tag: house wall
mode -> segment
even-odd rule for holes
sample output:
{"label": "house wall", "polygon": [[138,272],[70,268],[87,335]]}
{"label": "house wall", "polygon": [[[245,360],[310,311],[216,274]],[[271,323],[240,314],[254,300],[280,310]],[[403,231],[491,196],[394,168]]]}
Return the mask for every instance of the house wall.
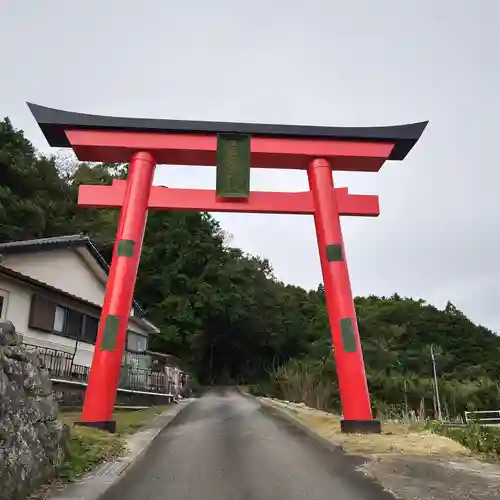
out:
{"label": "house wall", "polygon": [[[76,351],[74,363],[86,366],[91,365],[95,345],[65,337],[33,329],[28,326],[32,294],[37,292],[36,288],[16,280],[0,275],[0,294],[7,297],[4,306],[4,319],[12,321],[19,335],[22,335],[24,343],[42,347],[55,349],[72,353]],[[89,305],[60,295],[54,295],[38,289],[38,292],[48,296],[62,306],[66,306],[80,312],[95,316],[100,314],[100,310]],[[138,325],[137,320],[131,319],[128,323],[128,330],[147,335],[145,328]],[[59,269],[59,274],[70,274],[63,272]],[[27,274],[28,270],[22,273]]]}
{"label": "house wall", "polygon": [[100,306],[104,303],[105,282],[100,280],[81,253],[75,249],[55,249],[50,251],[32,252],[26,252],[15,254],[4,254],[2,265],[30,277]]}
{"label": "house wall", "polygon": [[[96,261],[94,256],[85,248],[67,248],[47,251],[17,253],[19,254],[3,254],[2,265],[15,271],[52,286],[72,295],[78,297],[102,307],[104,300],[107,275]],[[148,331],[139,318],[128,327],[133,331],[147,335]],[[131,317],[135,316],[133,307],[130,312]]]}

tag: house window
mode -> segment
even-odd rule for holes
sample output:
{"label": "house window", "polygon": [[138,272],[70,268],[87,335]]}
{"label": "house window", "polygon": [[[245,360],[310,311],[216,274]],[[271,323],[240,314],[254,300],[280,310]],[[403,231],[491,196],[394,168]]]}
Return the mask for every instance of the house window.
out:
{"label": "house window", "polygon": [[7,310],[8,304],[9,294],[8,290],[0,289],[0,320],[5,320],[7,317]]}
{"label": "house window", "polygon": [[57,305],[55,307],[52,331],[57,334],[73,338],[79,338],[82,332],[83,320],[83,314],[77,311]]}
{"label": "house window", "polygon": [[80,312],[60,305],[42,296],[34,295],[32,299],[29,323],[29,327],[51,333],[76,339],[81,339],[86,342],[95,343],[97,335],[98,321],[96,318],[85,315]]}
{"label": "house window", "polygon": [[127,331],[127,350],[133,352],[145,352],[147,349],[147,340],[148,340],[147,336],[142,335],[131,331]]}
{"label": "house window", "polygon": [[34,295],[32,299],[29,320],[28,324],[30,328],[33,328],[48,332],[53,332],[56,307],[56,304],[50,300],[40,295]]}
{"label": "house window", "polygon": [[82,332],[83,322],[83,314],[77,311],[72,310],[67,308],[66,322],[65,327],[65,335],[72,338],[79,338]]}
{"label": "house window", "polygon": [[81,339],[82,341],[94,344],[96,343],[97,336],[99,323],[99,319],[89,316],[85,316],[83,330]]}
{"label": "house window", "polygon": [[67,312],[66,308],[57,305],[56,307],[54,320],[53,331],[56,333],[63,334],[66,320],[66,312]]}
{"label": "house window", "polygon": [[[29,323],[29,327],[58,335],[80,340],[88,343],[95,344],[97,339],[99,324],[99,319],[93,316],[87,315],[73,309],[62,306],[42,296],[37,295],[33,295],[32,299]],[[127,331],[127,350],[136,353],[141,353],[146,351],[148,346],[148,337],[132,331]],[[0,318],[2,318],[1,314],[6,314],[3,310],[6,306],[2,306],[2,294],[0,290]],[[6,304],[6,299],[3,299],[3,304]]]}

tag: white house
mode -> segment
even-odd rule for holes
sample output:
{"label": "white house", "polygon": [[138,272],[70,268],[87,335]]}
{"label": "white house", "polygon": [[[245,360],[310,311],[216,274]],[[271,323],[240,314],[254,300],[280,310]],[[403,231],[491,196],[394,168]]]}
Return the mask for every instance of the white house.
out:
{"label": "white house", "polygon": [[[0,244],[0,319],[12,321],[25,344],[65,352],[72,355],[75,364],[86,367],[91,365],[101,309],[104,299],[108,265],[88,237],[80,235],[67,236],[11,242]],[[147,356],[133,355],[146,352],[148,348],[148,337],[160,331],[146,319],[140,306],[134,301],[128,324],[125,363],[151,359]]]}

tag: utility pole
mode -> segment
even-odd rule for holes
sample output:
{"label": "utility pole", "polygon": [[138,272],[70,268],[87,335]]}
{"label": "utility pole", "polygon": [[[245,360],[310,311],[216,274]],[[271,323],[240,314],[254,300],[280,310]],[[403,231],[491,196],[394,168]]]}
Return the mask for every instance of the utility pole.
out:
{"label": "utility pole", "polygon": [[407,381],[405,377],[404,382],[404,401],[405,413],[404,418],[406,422],[409,418],[408,404],[407,389]]}
{"label": "utility pole", "polygon": [[213,383],[212,376],[213,356],[213,352],[214,346],[213,339],[211,345],[210,349],[209,368],[209,376],[210,384],[212,384]]}
{"label": "utility pole", "polygon": [[435,396],[437,404],[438,414],[438,418],[441,422],[443,420],[442,417],[441,405],[440,401],[438,383],[436,367],[433,345],[431,343],[430,350],[433,366],[434,384],[435,392]]}

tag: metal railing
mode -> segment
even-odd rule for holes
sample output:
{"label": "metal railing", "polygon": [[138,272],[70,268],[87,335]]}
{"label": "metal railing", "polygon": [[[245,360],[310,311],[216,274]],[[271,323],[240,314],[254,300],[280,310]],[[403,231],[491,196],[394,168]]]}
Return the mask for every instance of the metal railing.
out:
{"label": "metal railing", "polygon": [[170,384],[165,373],[155,372],[149,369],[135,368],[131,368],[127,366],[122,366],[121,371],[119,385],[122,389],[140,390],[144,390],[161,393],[169,393]]}
{"label": "metal railing", "polygon": [[[89,367],[74,363],[75,354],[50,348],[36,346],[29,344],[23,344],[27,350],[37,353],[50,373],[51,378],[72,381],[87,382],[90,371]],[[169,394],[172,388],[172,384],[165,372],[157,372],[147,368],[136,368],[129,365],[122,365],[119,382],[119,387],[124,389],[153,392],[160,394]]]}
{"label": "metal railing", "polygon": [[465,419],[467,424],[472,423],[476,423],[483,426],[500,427],[500,409],[498,410],[472,411],[465,411]]}
{"label": "metal railing", "polygon": [[72,379],[73,366],[77,367],[79,365],[74,365],[74,355],[75,354],[50,348],[42,347],[24,343],[24,347],[31,352],[36,352],[41,359],[48,370],[52,378]]}

